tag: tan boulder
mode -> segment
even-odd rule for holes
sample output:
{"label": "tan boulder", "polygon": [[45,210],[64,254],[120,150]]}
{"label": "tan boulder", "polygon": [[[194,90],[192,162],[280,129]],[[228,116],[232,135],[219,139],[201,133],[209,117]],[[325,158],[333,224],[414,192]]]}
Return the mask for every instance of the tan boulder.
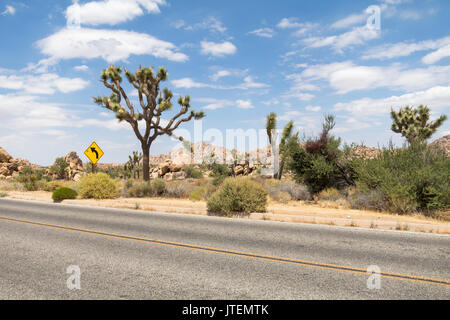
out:
{"label": "tan boulder", "polygon": [[182,180],[186,179],[186,173],[182,171],[178,172],[176,172],[172,174],[174,180]]}
{"label": "tan boulder", "polygon": [[165,181],[171,181],[175,178],[173,178],[173,173],[172,173],[168,172],[170,173],[165,174],[163,178],[164,178]]}
{"label": "tan boulder", "polygon": [[8,165],[3,163],[1,164],[0,165],[0,175],[8,176],[10,175],[10,171],[7,166]]}
{"label": "tan boulder", "polygon": [[241,165],[239,165],[235,167],[234,170],[234,174],[237,175],[242,175],[244,172],[244,167]]}
{"label": "tan boulder", "polygon": [[2,148],[0,146],[0,163],[5,163],[9,162],[12,158],[12,156]]}

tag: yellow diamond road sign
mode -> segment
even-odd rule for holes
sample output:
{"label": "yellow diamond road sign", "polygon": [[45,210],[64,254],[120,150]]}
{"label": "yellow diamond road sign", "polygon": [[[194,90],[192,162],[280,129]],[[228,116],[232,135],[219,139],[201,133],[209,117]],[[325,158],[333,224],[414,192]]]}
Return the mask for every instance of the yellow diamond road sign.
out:
{"label": "yellow diamond road sign", "polygon": [[96,143],[97,142],[93,142],[84,152],[85,154],[91,162],[95,165],[104,154],[104,153]]}

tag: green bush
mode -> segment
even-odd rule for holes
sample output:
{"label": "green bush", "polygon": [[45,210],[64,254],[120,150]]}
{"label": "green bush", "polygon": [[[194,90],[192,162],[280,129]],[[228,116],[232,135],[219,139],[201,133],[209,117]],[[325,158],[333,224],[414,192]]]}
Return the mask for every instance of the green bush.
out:
{"label": "green bush", "polygon": [[80,196],[86,199],[107,199],[116,198],[119,194],[117,186],[115,181],[110,178],[107,174],[103,173],[97,173],[85,176],[81,179],[78,187]]}
{"label": "green bush", "polygon": [[200,179],[203,178],[203,173],[199,170],[197,169],[193,166],[187,166],[183,169],[186,174],[186,178]]}
{"label": "green bush", "polygon": [[226,216],[231,216],[234,214],[245,214],[247,215],[253,212],[266,212],[267,202],[267,191],[259,184],[246,178],[227,178],[219,188],[209,199],[207,203],[208,214],[212,214]]}
{"label": "green bush", "polygon": [[76,199],[77,195],[77,192],[74,190],[69,188],[63,187],[62,187],[55,190],[52,195],[52,198],[54,202],[62,202],[63,200],[70,199]]}
{"label": "green bush", "polygon": [[440,149],[422,144],[414,144],[407,148],[395,149],[391,146],[383,151],[377,158],[368,160],[360,159],[354,162],[357,175],[357,186],[361,191],[376,190],[383,195],[382,201],[386,202],[388,211],[403,214],[417,211],[430,212],[436,210],[444,210],[450,208],[450,158]]}
{"label": "green bush", "polygon": [[67,162],[61,157],[56,159],[54,165],[52,165],[49,169],[50,172],[54,174],[56,174],[59,179],[65,179],[67,176],[67,172],[66,170],[68,167],[69,166]]}

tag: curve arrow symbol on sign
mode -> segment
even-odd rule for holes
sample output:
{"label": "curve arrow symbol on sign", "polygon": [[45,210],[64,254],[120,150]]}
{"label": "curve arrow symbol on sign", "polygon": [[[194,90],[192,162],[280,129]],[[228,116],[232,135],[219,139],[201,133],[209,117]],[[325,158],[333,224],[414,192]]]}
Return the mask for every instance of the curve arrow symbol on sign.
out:
{"label": "curve arrow symbol on sign", "polygon": [[99,157],[98,153],[95,148],[94,146],[92,149],[91,147],[91,151],[96,154],[96,159],[100,158]]}

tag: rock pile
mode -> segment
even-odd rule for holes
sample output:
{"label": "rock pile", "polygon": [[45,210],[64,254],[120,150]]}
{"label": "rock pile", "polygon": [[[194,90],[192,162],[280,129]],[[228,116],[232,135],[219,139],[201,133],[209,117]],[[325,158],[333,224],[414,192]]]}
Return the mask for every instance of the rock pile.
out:
{"label": "rock pile", "polygon": [[183,166],[181,164],[177,164],[172,161],[173,160],[167,159],[165,161],[161,163],[150,171],[150,175],[152,179],[156,179],[161,178],[167,181],[178,180],[182,180],[186,178],[186,174],[183,170]]}
{"label": "rock pile", "polygon": [[434,145],[439,147],[446,151],[447,155],[450,156],[450,135],[447,135],[443,137],[438,139],[431,143],[431,145]]}
{"label": "rock pile", "polygon": [[234,169],[234,175],[237,176],[247,176],[252,175],[252,173],[256,172],[257,167],[255,165],[246,163],[247,164],[240,164],[235,166]]}
{"label": "rock pile", "polygon": [[0,147],[0,179],[9,179],[18,175],[23,169],[23,168],[27,166],[34,167],[28,160],[24,159],[14,158],[4,149]]}
{"label": "rock pile", "polygon": [[[66,173],[64,178],[69,180],[78,181],[85,175],[85,171],[84,169],[82,160],[79,158],[76,152],[71,152],[69,153],[63,157],[63,160],[69,165],[66,169]],[[51,172],[48,168],[45,174],[51,177],[53,179],[57,179],[59,178],[57,174]],[[56,163],[56,160],[53,165],[53,167]]]}
{"label": "rock pile", "polygon": [[351,156],[353,157],[367,159],[373,159],[377,157],[380,154],[381,150],[376,148],[373,148],[362,145],[356,147],[351,150]]}

